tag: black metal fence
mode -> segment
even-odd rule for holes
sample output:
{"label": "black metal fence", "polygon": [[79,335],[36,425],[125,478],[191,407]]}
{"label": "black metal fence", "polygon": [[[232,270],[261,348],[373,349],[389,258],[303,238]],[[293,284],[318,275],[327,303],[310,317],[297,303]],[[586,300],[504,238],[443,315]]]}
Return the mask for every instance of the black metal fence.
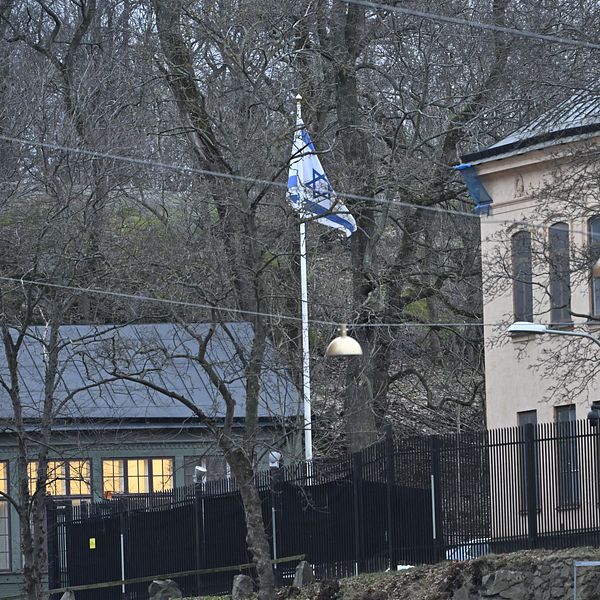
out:
{"label": "black metal fence", "polygon": [[[582,421],[455,435],[416,437],[394,443],[389,435],[384,441],[336,463],[299,464],[255,476],[274,559],[304,553],[319,577],[339,576],[447,559],[462,560],[484,553],[540,547],[566,547],[584,544],[600,545],[600,486],[599,467],[600,433]],[[49,575],[52,588],[249,563],[245,540],[246,531],[240,497],[233,480],[224,480],[162,494],[115,499],[81,507],[49,508]],[[185,576],[177,580],[185,595],[202,595],[229,592],[233,572]],[[95,591],[77,592],[78,599],[146,598],[147,583]],[[289,582],[295,565],[276,565],[280,582]]]}

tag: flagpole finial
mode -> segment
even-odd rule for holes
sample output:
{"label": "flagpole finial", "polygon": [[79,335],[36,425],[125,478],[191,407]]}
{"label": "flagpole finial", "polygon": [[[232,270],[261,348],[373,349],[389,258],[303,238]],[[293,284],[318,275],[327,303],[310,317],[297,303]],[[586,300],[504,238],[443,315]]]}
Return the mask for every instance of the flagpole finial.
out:
{"label": "flagpole finial", "polygon": [[302,119],[301,110],[301,104],[303,99],[301,95],[298,93],[295,98],[296,100],[296,111],[297,121],[299,121]]}

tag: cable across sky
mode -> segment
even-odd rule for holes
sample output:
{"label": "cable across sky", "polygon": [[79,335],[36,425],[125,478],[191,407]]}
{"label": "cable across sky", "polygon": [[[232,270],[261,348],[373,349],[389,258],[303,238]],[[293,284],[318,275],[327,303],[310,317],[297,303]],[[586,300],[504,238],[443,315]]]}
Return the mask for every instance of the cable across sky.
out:
{"label": "cable across sky", "polygon": [[421,11],[401,6],[385,4],[368,0],[343,0],[344,2],[378,10],[383,10],[391,12],[438,22],[507,34],[515,37],[519,37],[553,43],[588,49],[600,49],[600,44],[548,34],[543,34],[532,31],[485,23],[453,16]]}

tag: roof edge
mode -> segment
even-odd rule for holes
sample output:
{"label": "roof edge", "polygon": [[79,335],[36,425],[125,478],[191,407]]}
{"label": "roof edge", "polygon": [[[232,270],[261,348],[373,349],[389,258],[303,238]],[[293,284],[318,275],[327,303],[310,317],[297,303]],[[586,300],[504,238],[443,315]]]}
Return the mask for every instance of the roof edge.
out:
{"label": "roof edge", "polygon": [[516,150],[525,149],[538,144],[570,137],[588,134],[596,132],[600,132],[600,122],[587,125],[569,128],[542,134],[528,138],[524,140],[520,140],[500,146],[493,146],[469,154],[461,155],[461,162],[467,163],[483,159],[497,157],[500,159],[503,155]]}

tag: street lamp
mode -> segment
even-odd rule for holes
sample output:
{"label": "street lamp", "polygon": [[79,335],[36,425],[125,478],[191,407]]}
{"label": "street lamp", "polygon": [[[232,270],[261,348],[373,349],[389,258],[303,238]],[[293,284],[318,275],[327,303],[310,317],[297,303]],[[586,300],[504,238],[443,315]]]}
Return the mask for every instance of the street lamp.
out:
{"label": "street lamp", "polygon": [[326,350],[325,355],[329,357],[332,356],[359,356],[363,354],[362,348],[358,342],[347,334],[347,328],[346,324],[340,324],[339,329],[339,333],[340,335],[330,342]]}
{"label": "street lamp", "polygon": [[[600,347],[600,340],[588,333],[579,331],[572,331],[552,329],[543,324],[530,322],[526,322],[518,321],[509,326],[508,331],[509,334],[536,334],[541,335],[545,334],[578,337],[589,339]],[[593,405],[587,416],[590,426],[597,427],[600,425],[600,407]],[[600,259],[594,268],[598,267],[600,272]]]}
{"label": "street lamp", "polygon": [[509,334],[536,334],[540,335],[544,334],[557,335],[576,337],[580,337],[588,339],[600,347],[600,340],[588,333],[579,331],[572,331],[548,328],[546,325],[538,323],[518,321],[509,326],[508,331]]}

